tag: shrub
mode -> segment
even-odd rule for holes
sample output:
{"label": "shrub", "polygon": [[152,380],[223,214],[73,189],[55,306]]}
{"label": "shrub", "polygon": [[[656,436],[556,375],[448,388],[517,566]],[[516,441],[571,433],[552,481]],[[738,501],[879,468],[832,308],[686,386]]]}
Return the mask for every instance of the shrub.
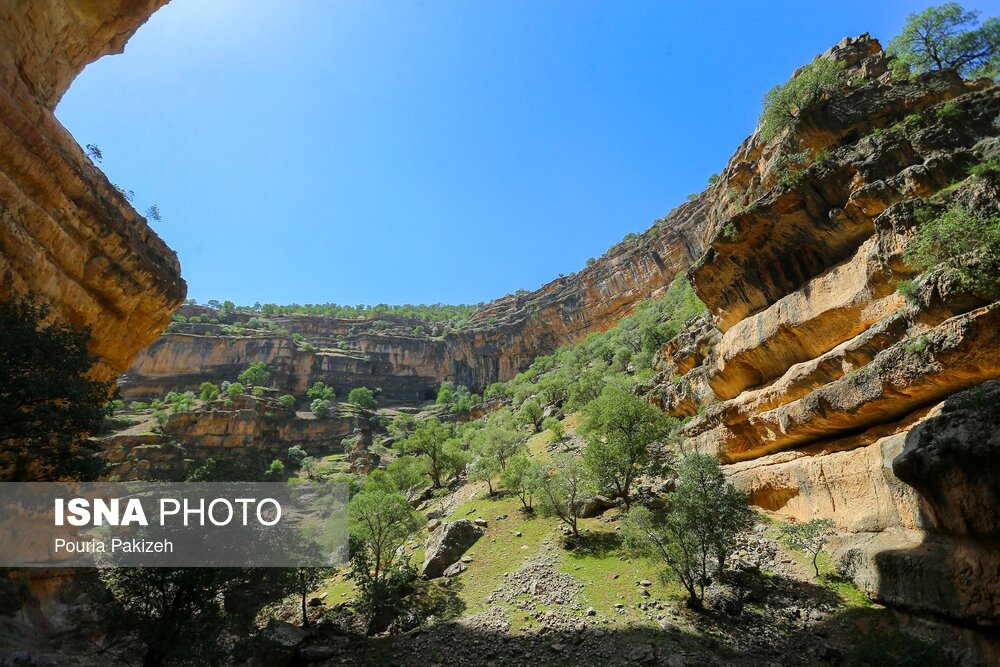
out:
{"label": "shrub", "polygon": [[308,456],[304,449],[299,445],[294,445],[288,449],[287,454],[288,459],[297,467],[301,467],[302,463]]}
{"label": "shrub", "polygon": [[218,386],[211,382],[206,381],[201,383],[199,390],[199,398],[204,401],[212,401],[218,399],[220,394]]}
{"label": "shrub", "polygon": [[996,157],[974,166],[969,169],[969,174],[973,176],[983,177],[992,174],[1000,173],[1000,157]]}
{"label": "shrub", "polygon": [[232,382],[228,387],[226,391],[227,395],[231,397],[240,396],[245,395],[245,389],[243,385],[239,382]]}
{"label": "shrub", "polygon": [[279,397],[278,400],[279,405],[287,409],[294,409],[296,402],[296,400],[294,396],[290,394],[286,394]]}
{"label": "shrub", "polygon": [[910,266],[922,270],[942,265],[954,271],[963,285],[969,290],[994,297],[1000,295],[1000,216],[983,217],[975,215],[960,206],[955,206],[936,217],[932,211],[925,209],[918,212],[918,226],[904,253],[904,259]]}
{"label": "shrub", "polygon": [[283,461],[276,459],[271,462],[264,474],[264,481],[274,482],[283,481],[285,476],[285,467]]}
{"label": "shrub", "polygon": [[897,291],[908,303],[919,304],[920,300],[919,294],[920,290],[919,284],[913,280],[902,280],[897,286]]}
{"label": "shrub", "polygon": [[542,428],[551,431],[552,435],[552,440],[555,441],[561,440],[565,434],[565,429],[561,421],[553,417],[548,417],[543,420],[542,424]]}
{"label": "shrub", "polygon": [[259,386],[252,388],[251,393],[252,396],[258,398],[263,397],[264,393],[264,388]]}
{"label": "shrub", "polygon": [[362,409],[373,410],[377,409],[377,403],[374,396],[374,392],[366,387],[358,387],[351,390],[348,395],[348,402]]}
{"label": "shrub", "polygon": [[320,381],[318,381],[308,390],[306,395],[308,399],[318,399],[331,400],[336,396],[333,388],[329,387]]}
{"label": "shrub", "polygon": [[332,405],[330,401],[318,398],[312,401],[310,405],[310,409],[317,417],[325,418],[330,416],[332,409]]}
{"label": "shrub", "polygon": [[950,2],[908,15],[902,32],[889,43],[887,52],[896,58],[901,67],[913,73],[920,73],[933,70],[954,69],[964,76],[995,78],[1000,71],[1000,20],[990,17],[978,27],[978,11],[965,11],[958,3]]}
{"label": "shrub", "polygon": [[250,386],[259,386],[264,385],[270,380],[271,374],[270,368],[263,362],[254,362],[245,370],[239,374],[238,379],[240,383]]}
{"label": "shrub", "polygon": [[811,63],[805,66],[785,84],[775,86],[764,96],[762,113],[759,120],[760,136],[765,142],[769,142],[795,123],[803,111],[816,104],[823,96],[838,94],[846,85],[844,63],[824,58],[818,58]]}

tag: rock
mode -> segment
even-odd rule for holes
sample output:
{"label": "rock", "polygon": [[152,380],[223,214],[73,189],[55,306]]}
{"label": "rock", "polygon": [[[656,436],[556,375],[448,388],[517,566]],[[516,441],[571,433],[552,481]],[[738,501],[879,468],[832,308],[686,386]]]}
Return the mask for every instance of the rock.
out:
{"label": "rock", "polygon": [[461,557],[460,561],[464,563],[471,563],[473,560],[472,556],[467,554]]}
{"label": "rock", "polygon": [[484,528],[488,526],[488,521],[485,519],[481,518],[477,518],[473,520],[476,525]]}
{"label": "rock", "polygon": [[425,527],[428,533],[432,532],[436,529],[441,525],[441,520],[437,518],[429,520]]}
{"label": "rock", "polygon": [[298,657],[304,662],[309,663],[320,662],[334,657],[343,653],[345,650],[349,641],[347,637],[333,637],[320,644],[313,644],[299,648],[298,653]]}
{"label": "rock", "polygon": [[284,621],[272,619],[256,637],[254,641],[254,651],[253,664],[262,667],[280,667],[290,664],[298,649],[307,636],[307,632],[300,627]]}
{"label": "rock", "polygon": [[591,518],[599,515],[616,506],[614,501],[606,497],[600,495],[596,495],[586,501],[581,511],[581,518]]}
{"label": "rock", "polygon": [[438,526],[428,538],[425,545],[425,557],[421,572],[422,576],[429,579],[441,576],[446,567],[459,560],[464,552],[470,547],[483,535],[485,531],[466,519],[460,519],[453,522],[445,522]]}
{"label": "rock", "polygon": [[641,644],[633,648],[629,653],[629,661],[633,664],[649,664],[655,661],[655,652],[652,644]]}
{"label": "rock", "polygon": [[705,602],[707,607],[711,609],[725,614],[732,617],[737,617],[742,613],[743,607],[743,601],[738,590],[728,584],[714,582],[705,590]]}
{"label": "rock", "polygon": [[457,561],[459,562],[454,563],[445,569],[442,574],[446,577],[450,577],[455,576],[467,570],[468,569],[466,563],[462,561]]}
{"label": "rock", "polygon": [[588,607],[585,611],[585,615],[589,617],[592,617],[597,615],[597,614],[596,610],[592,607]]}
{"label": "rock", "polygon": [[95,4],[69,0],[0,5],[0,71],[4,93],[0,98],[0,123],[4,146],[0,154],[0,210],[4,211],[0,265],[0,300],[33,292],[51,308],[50,319],[92,328],[88,351],[100,359],[90,374],[105,381],[126,371],[139,351],[157,339],[187,295],[177,256],[118,191],[59,122],[53,112],[62,95],[83,67],[106,54],[121,52],[130,36],[166,0],[110,0]]}

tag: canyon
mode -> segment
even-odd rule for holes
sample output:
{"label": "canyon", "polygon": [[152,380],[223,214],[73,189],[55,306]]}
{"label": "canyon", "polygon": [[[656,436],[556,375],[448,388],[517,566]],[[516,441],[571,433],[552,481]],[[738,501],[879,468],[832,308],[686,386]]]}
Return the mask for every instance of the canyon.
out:
{"label": "canyon", "polygon": [[[0,296],[36,292],[53,306],[53,317],[91,328],[100,377],[118,376],[124,398],[136,401],[197,388],[201,382],[231,380],[252,361],[263,361],[274,369],[274,390],[302,395],[315,381],[326,382],[343,398],[353,386],[379,388],[387,404],[419,406],[446,380],[480,391],[525,369],[534,358],[609,328],[684,272],[708,310],[657,353],[656,374],[640,388],[647,399],[685,421],[683,447],[718,456],[729,479],[760,509],[795,520],[831,519],[838,531],[829,549],[840,570],[876,601],[907,614],[949,623],[983,660],[1000,660],[1000,524],[997,519],[1000,446],[996,406],[1000,393],[1000,313],[990,297],[972,292],[942,269],[919,274],[902,257],[923,209],[961,206],[979,216],[1000,215],[1000,174],[969,175],[969,168],[1000,157],[1000,88],[991,81],[967,81],[946,70],[897,80],[878,41],[867,35],[845,39],[821,56],[845,63],[852,85],[808,111],[791,130],[767,142],[756,132],[738,148],[715,183],[634,239],[624,241],[581,271],[526,293],[504,297],[481,307],[460,330],[437,336],[415,334],[419,322],[385,316],[379,322],[307,316],[263,318],[279,331],[223,329],[250,318],[182,304],[186,295],[178,260],[54,118],[51,110],[77,73],[92,60],[117,50],[163,1],[116,0],[99,6],[80,0],[20,1],[0,10],[5,47],[0,52],[0,220]],[[161,434],[124,434],[109,457],[127,477],[189,470],[184,460],[232,447],[275,455],[292,443],[319,449],[362,429],[353,413],[319,423],[266,412],[250,398],[224,410],[173,414]],[[163,333],[175,312],[200,319]],[[909,299],[897,290],[902,281],[916,279],[916,295]],[[178,456],[174,441],[197,441]]]}

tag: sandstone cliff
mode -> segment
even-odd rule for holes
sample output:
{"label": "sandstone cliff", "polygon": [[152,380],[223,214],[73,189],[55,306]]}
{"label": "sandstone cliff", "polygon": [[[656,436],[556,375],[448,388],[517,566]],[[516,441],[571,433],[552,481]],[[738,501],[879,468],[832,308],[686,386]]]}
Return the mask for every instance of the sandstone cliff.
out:
{"label": "sandstone cliff", "polygon": [[[478,310],[464,329],[441,336],[418,335],[414,333],[424,322],[385,315],[373,321],[313,316],[262,318],[272,326],[287,333],[222,334],[220,327],[202,323],[180,327],[181,332],[164,334],[141,353],[119,383],[126,398],[144,398],[193,389],[203,380],[231,380],[252,361],[264,361],[275,369],[275,386],[298,395],[317,380],[334,387],[342,398],[352,387],[363,386],[382,388],[382,396],[389,401],[415,403],[431,398],[445,379],[480,391],[492,382],[508,380],[539,356],[580,340],[591,332],[607,330],[642,302],[660,292],[676,274],[688,267],[704,246],[705,215],[702,198],[680,206],[638,238],[622,242],[581,272],[554,280],[536,291],[499,299]],[[181,314],[219,320],[221,313],[202,307],[184,307]],[[292,339],[296,333],[316,349],[311,350]],[[237,314],[222,318],[224,322],[248,318]]]}
{"label": "sandstone cliff", "polygon": [[969,167],[1000,156],[1000,89],[991,82],[966,82],[950,72],[934,72],[894,82],[879,44],[866,35],[841,42],[824,56],[844,60],[854,81],[846,93],[809,110],[791,131],[767,144],[756,134],[742,145],[706,197],[713,239],[688,274],[709,311],[660,352],[658,381],[647,388],[650,397],[673,415],[692,417],[684,429],[689,446],[721,457],[732,480],[748,492],[752,503],[799,520],[831,518],[842,531],[833,548],[842,568],[879,601],[993,632],[1000,623],[1000,557],[996,550],[995,440],[987,424],[996,421],[995,401],[985,416],[969,412],[970,393],[1000,375],[1000,310],[979,295],[966,293],[949,274],[937,270],[919,278],[919,293],[909,301],[896,291],[900,282],[917,276],[902,258],[922,207],[940,211],[955,204],[982,216],[1000,214],[1000,178],[996,173],[969,177]]}
{"label": "sandstone cliff", "polygon": [[186,293],[177,258],[88,157],[52,114],[56,104],[83,67],[105,54],[121,52],[127,39],[165,0],[110,0],[98,3],[81,0],[13,0],[0,6],[0,255],[0,298],[35,291],[52,306],[53,318],[92,328],[91,350],[103,360],[95,374],[107,379],[128,368],[137,352],[160,334]]}

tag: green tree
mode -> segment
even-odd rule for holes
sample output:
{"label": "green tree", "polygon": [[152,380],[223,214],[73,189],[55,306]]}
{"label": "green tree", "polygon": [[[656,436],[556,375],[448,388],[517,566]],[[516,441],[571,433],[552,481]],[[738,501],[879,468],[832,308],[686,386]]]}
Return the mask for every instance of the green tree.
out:
{"label": "green tree", "polygon": [[284,481],[285,475],[285,464],[279,459],[274,459],[264,473],[264,481],[273,482],[277,482]]}
{"label": "green tree", "polygon": [[90,330],[56,322],[45,323],[50,315],[49,306],[39,303],[34,295],[0,302],[0,480],[25,481],[95,478],[102,466],[87,435],[98,430],[102,422],[111,412],[107,404],[114,382],[102,382],[87,376],[99,360],[88,353]]}
{"label": "green tree", "polygon": [[587,406],[582,428],[587,444],[584,454],[584,463],[590,476],[600,488],[611,492],[624,501],[626,508],[630,506],[629,495],[634,481],[649,461],[649,444],[667,439],[676,428],[678,422],[619,384],[614,383],[608,385],[599,397]]}
{"label": "green tree", "polygon": [[209,381],[201,383],[199,390],[199,398],[203,401],[213,401],[218,399],[220,394],[218,386]]}
{"label": "green tree", "polygon": [[279,405],[287,409],[294,409],[296,404],[296,400],[294,396],[290,394],[286,394],[279,397],[278,400]]}
{"label": "green tree", "polygon": [[500,481],[501,487],[508,491],[516,494],[522,503],[524,511],[529,513],[533,511],[532,500],[535,493],[539,488],[546,474],[546,470],[540,463],[533,461],[525,455],[519,454],[511,458],[506,467],[500,472]]}
{"label": "green tree", "polygon": [[455,436],[451,426],[440,422],[434,418],[417,423],[413,433],[396,444],[396,451],[401,454],[417,456],[424,463],[426,472],[430,478],[434,488],[441,488],[446,477],[458,471],[464,466],[465,460],[460,441]]}
{"label": "green tree", "polygon": [[362,491],[352,498],[348,507],[349,517],[350,549],[352,568],[361,596],[361,605],[369,617],[369,633],[385,623],[385,617],[398,608],[398,598],[410,579],[407,561],[401,561],[403,545],[410,535],[422,525],[424,517],[413,509],[407,500],[384,474],[373,473]]}
{"label": "green tree", "polygon": [[303,460],[307,458],[308,455],[304,449],[299,445],[294,445],[288,448],[287,455],[288,459],[297,467],[301,467]]}
{"label": "green tree", "polygon": [[914,74],[933,70],[952,69],[964,76],[996,78],[1000,70],[1000,19],[989,17],[979,26],[979,11],[965,11],[958,3],[950,2],[937,6],[929,7],[919,12],[909,14],[901,33],[890,42],[887,50],[889,54],[895,56],[900,64]]}
{"label": "green tree", "polygon": [[279,597],[276,575],[265,568],[253,569],[229,568],[154,568],[130,567],[102,569],[98,575],[117,605],[103,614],[111,627],[118,630],[126,626],[143,648],[143,667],[159,667],[170,664],[219,664],[223,662],[224,642],[220,641],[226,626],[227,610],[231,614],[237,611],[224,609],[224,600],[238,598],[244,606],[249,600],[260,604]]}
{"label": "green tree", "polygon": [[307,391],[307,398],[311,400],[320,399],[330,401],[336,396],[333,388],[329,387],[324,383],[320,381],[316,381]]}
{"label": "green tree", "polygon": [[416,424],[415,416],[404,413],[400,413],[395,416],[390,423],[387,429],[390,436],[394,437],[398,440],[406,437],[412,433]]}
{"label": "green tree", "polygon": [[842,62],[820,57],[804,67],[784,85],[777,85],[766,93],[763,99],[763,110],[759,120],[760,137],[767,143],[793,125],[798,119],[801,113],[818,103],[824,96],[837,94],[846,86],[845,67]]}
{"label": "green tree", "polygon": [[271,377],[271,371],[267,364],[258,361],[251,363],[249,367],[239,374],[238,379],[240,383],[249,386],[262,386],[267,384]]}
{"label": "green tree", "polygon": [[915,269],[925,270],[940,264],[954,271],[966,288],[995,298],[1000,296],[1000,216],[976,216],[960,206],[956,206],[937,216],[929,208],[917,212],[918,226],[904,253],[904,260]]}
{"label": "green tree", "polygon": [[495,456],[480,456],[473,461],[468,470],[468,478],[472,481],[483,481],[487,483],[489,496],[494,494],[493,479],[501,472],[499,462]]}
{"label": "green tree", "polygon": [[360,408],[368,410],[377,410],[377,403],[373,391],[365,387],[357,387],[350,391],[348,397],[348,402]]}
{"label": "green tree", "polygon": [[418,488],[421,484],[425,484],[426,469],[422,462],[413,456],[400,456],[389,463],[385,470],[397,489],[406,494]]}
{"label": "green tree", "polygon": [[814,519],[806,523],[793,523],[782,526],[781,531],[790,547],[810,554],[816,577],[820,575],[818,563],[818,558],[828,540],[834,533],[834,525],[831,519]]}
{"label": "green tree", "polygon": [[541,506],[543,513],[556,516],[570,528],[575,537],[579,537],[578,521],[585,505],[592,495],[589,479],[585,468],[577,458],[569,454],[563,454],[554,458],[553,469],[550,473],[543,475],[539,485],[542,498]]}
{"label": "green tree", "polygon": [[552,433],[552,440],[553,442],[561,440],[565,435],[565,429],[561,421],[553,417],[548,417],[543,420],[542,424],[542,428],[548,430]]}
{"label": "green tree", "polygon": [[318,398],[313,400],[310,406],[310,410],[317,416],[322,418],[326,418],[330,416],[332,408],[331,402],[324,399]]}
{"label": "green tree", "polygon": [[333,568],[305,567],[294,568],[291,578],[296,591],[299,596],[302,619],[302,624],[304,628],[309,627],[310,623],[307,611],[307,601],[308,595],[318,587],[327,578],[333,573]]}
{"label": "green tree", "polygon": [[245,394],[245,389],[244,385],[239,382],[234,382],[229,384],[226,390],[226,395],[232,397],[237,396],[241,396]]}
{"label": "green tree", "polygon": [[501,470],[505,469],[510,458],[524,450],[525,446],[522,436],[515,428],[513,417],[509,409],[504,408],[491,414],[487,421],[486,426],[472,437],[472,449],[481,456],[492,457],[496,459]]}
{"label": "green tree", "polygon": [[543,411],[538,402],[532,398],[523,402],[517,413],[517,419],[518,423],[529,427],[534,431],[538,431],[538,424],[542,418]]}
{"label": "green tree", "polygon": [[750,527],[753,515],[743,495],[726,482],[718,461],[712,456],[692,453],[681,460],[676,488],[668,497],[670,510],[665,517],[656,516],[647,508],[638,505],[629,511],[625,531],[626,543],[640,553],[663,561],[672,575],[676,577],[688,592],[690,607],[698,609],[702,608],[705,588],[710,582],[713,569],[720,574],[740,532]]}

